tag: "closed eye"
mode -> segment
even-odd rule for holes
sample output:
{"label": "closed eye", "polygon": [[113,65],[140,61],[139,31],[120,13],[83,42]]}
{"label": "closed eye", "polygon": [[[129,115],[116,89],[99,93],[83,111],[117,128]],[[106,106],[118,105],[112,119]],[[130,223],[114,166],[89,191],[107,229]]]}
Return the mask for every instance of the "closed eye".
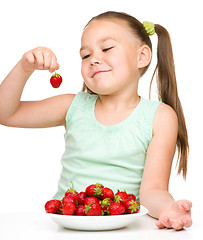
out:
{"label": "closed eye", "polygon": [[[110,48],[106,48],[101,51],[106,52],[112,49],[114,47],[108,47]],[[82,59],[86,59],[90,57],[90,54],[86,55],[83,57],[82,58]]]}
{"label": "closed eye", "polygon": [[82,59],[86,59],[90,57],[90,53],[89,55],[84,55],[86,56],[82,57]]}
{"label": "closed eye", "polygon": [[113,48],[114,47],[108,47],[110,48],[106,48],[101,51],[106,52]]}

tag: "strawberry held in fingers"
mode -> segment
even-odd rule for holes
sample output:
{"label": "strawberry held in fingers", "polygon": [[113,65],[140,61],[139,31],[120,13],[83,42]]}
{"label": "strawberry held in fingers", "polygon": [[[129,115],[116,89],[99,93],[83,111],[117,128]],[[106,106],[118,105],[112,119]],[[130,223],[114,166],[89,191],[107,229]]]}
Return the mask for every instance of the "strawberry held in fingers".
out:
{"label": "strawberry held in fingers", "polygon": [[55,72],[55,74],[51,76],[50,81],[51,84],[53,88],[57,88],[61,85],[62,81],[62,77],[60,75]]}

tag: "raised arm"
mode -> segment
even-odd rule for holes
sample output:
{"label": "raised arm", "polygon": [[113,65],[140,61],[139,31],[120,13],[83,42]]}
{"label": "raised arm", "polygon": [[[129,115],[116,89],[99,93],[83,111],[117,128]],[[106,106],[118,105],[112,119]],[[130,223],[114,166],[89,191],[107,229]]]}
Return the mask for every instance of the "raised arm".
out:
{"label": "raised arm", "polygon": [[0,124],[8,126],[17,127],[27,127],[31,128],[38,127],[50,127],[54,126],[65,125],[65,116],[68,109],[75,95],[73,94],[66,94],[49,98],[41,101],[20,101],[23,90],[25,85],[27,81],[31,75],[35,70],[48,70],[52,72],[58,69],[59,67],[56,56],[50,49],[43,47],[39,47],[25,53],[22,58],[11,71],[1,84],[0,87]]}

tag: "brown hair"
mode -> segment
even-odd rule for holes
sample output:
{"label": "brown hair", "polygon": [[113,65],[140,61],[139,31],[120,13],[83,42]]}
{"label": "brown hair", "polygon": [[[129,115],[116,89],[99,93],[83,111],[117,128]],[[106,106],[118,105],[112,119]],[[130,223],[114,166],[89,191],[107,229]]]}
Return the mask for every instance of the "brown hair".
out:
{"label": "brown hair", "polygon": [[[158,96],[159,100],[169,105],[173,108],[177,115],[178,119],[178,134],[177,139],[178,157],[177,161],[178,167],[178,174],[183,174],[184,179],[186,179],[187,169],[187,162],[189,149],[188,136],[183,112],[180,100],[178,96],[175,69],[173,55],[172,47],[169,33],[165,28],[160,25],[155,24],[155,31],[158,37],[157,54],[157,64],[150,83],[150,93],[151,91],[151,86],[155,73],[157,77]],[[142,23],[132,16],[125,13],[119,12],[109,11],[96,16],[91,19],[86,26],[93,20],[106,19],[120,19],[126,21],[134,34],[142,43],[148,45],[152,52],[152,44],[150,39]],[[82,90],[92,94],[95,94],[85,85],[85,81]],[[142,69],[141,76],[146,72],[150,64]]]}

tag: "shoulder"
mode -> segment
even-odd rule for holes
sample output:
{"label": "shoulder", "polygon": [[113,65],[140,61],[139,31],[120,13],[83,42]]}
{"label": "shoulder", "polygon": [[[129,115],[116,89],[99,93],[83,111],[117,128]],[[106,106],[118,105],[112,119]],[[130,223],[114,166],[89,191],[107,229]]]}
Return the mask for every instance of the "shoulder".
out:
{"label": "shoulder", "polygon": [[77,95],[75,94],[64,94],[60,95],[62,101],[64,101],[64,103],[69,104],[67,103],[71,104],[71,103],[75,97]]}
{"label": "shoulder", "polygon": [[163,133],[167,131],[172,133],[173,132],[177,132],[178,130],[178,118],[176,113],[173,108],[166,104],[165,103],[161,103],[158,108],[155,114],[153,124],[153,134],[162,132]]}
{"label": "shoulder", "polygon": [[93,99],[98,96],[96,94],[92,94],[85,92],[82,91],[77,93],[77,98],[86,99],[86,100]]}
{"label": "shoulder", "polygon": [[82,109],[87,107],[87,108],[91,106],[97,96],[96,94],[91,94],[86,92],[80,91],[82,92],[78,92],[75,97],[72,105],[74,106],[72,107],[82,108]]}
{"label": "shoulder", "polygon": [[59,108],[65,109],[66,112],[69,108],[72,102],[76,95],[77,94],[61,94],[63,95],[56,96],[56,100],[57,100],[59,104],[58,105]]}

